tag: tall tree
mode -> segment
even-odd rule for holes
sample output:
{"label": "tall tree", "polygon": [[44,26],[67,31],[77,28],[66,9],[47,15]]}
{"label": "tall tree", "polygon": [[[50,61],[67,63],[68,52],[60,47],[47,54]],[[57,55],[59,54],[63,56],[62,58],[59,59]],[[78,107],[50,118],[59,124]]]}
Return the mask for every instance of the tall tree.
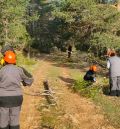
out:
{"label": "tall tree", "polygon": [[53,12],[54,17],[60,19],[64,21],[63,24],[62,28],[65,28],[67,23],[68,29],[64,30],[67,32],[71,32],[73,34],[72,37],[77,48],[77,49],[86,50],[90,50],[97,54],[98,56],[105,48],[109,47],[113,47],[117,49],[119,49],[120,45],[120,36],[119,38],[120,32],[120,27],[119,18],[120,14],[117,12],[116,8],[114,8],[110,5],[102,4],[102,5],[97,2],[95,1],[97,0],[65,0],[67,1],[63,0],[59,1],[55,0],[57,1],[55,5],[55,9]]}
{"label": "tall tree", "polygon": [[29,15],[30,11],[31,1],[29,0],[1,0],[0,3],[0,44],[10,43],[14,45],[15,46],[21,46],[21,47],[30,42],[30,37],[28,31],[27,33],[26,27],[29,23],[29,21],[33,21],[35,18],[33,17],[35,14],[31,16]]}

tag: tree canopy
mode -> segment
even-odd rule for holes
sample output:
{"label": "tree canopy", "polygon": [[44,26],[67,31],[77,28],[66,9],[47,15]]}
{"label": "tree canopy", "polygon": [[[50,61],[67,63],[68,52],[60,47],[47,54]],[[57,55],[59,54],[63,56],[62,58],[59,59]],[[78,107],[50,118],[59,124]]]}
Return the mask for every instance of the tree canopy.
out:
{"label": "tree canopy", "polygon": [[[109,47],[119,49],[120,45],[120,21],[119,23],[120,14],[117,10],[116,8],[111,5],[107,4],[98,4],[100,3],[94,0],[60,0],[62,1],[57,1],[55,4],[55,8],[52,12],[55,18],[62,20],[63,20],[63,26],[66,28],[66,24],[67,24],[67,29],[65,31],[72,34],[72,37],[76,46],[77,49],[82,50],[90,50],[93,52],[95,51],[96,54],[100,54],[99,53],[99,51],[103,51],[105,48]],[[95,49],[96,50],[98,50],[98,53],[96,53]]]}
{"label": "tree canopy", "polygon": [[14,46],[18,46],[20,47],[29,42],[30,38],[29,33],[27,31],[26,27],[29,23],[30,19],[31,21],[32,16],[30,16],[30,7],[31,1],[29,0],[18,0],[20,1],[12,0],[1,0],[0,3],[0,43],[1,45],[6,43],[10,43]]}
{"label": "tree canopy", "polygon": [[110,4],[101,4],[101,2],[97,0],[45,0],[47,1],[41,0],[18,0],[20,1],[12,0],[2,0],[0,3],[0,45],[4,44],[8,42],[13,44],[15,46],[24,46],[28,44],[32,47],[39,50],[41,52],[50,52],[52,48],[56,46],[59,50],[65,51],[68,44],[74,44],[77,50],[92,51],[95,55],[99,56],[108,48],[112,48],[119,49],[120,45],[120,14],[116,7]]}

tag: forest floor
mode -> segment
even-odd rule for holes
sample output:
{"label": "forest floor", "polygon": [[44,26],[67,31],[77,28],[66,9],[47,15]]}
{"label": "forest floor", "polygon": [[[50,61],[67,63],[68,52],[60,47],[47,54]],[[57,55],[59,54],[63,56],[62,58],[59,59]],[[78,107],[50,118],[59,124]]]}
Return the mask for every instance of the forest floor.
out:
{"label": "forest floor", "polygon": [[[77,76],[80,72],[80,69],[75,69],[71,67],[67,67],[64,65],[58,63],[57,64],[55,60],[51,60],[48,55],[48,57],[39,60],[40,62],[40,66],[33,72],[34,78],[34,83],[31,87],[27,87],[23,88],[24,96],[24,100],[21,113],[20,123],[21,125],[21,129],[118,129],[116,128],[115,128],[111,125],[106,117],[100,107],[95,105],[92,101],[92,100],[85,98],[75,93],[71,90],[71,87],[75,80],[73,75],[77,74]],[[34,93],[42,92],[44,90],[43,83],[44,80],[48,80],[48,82],[51,88],[55,93],[53,94],[57,103],[57,105],[55,106],[49,105],[44,97],[45,96],[34,96]]]}

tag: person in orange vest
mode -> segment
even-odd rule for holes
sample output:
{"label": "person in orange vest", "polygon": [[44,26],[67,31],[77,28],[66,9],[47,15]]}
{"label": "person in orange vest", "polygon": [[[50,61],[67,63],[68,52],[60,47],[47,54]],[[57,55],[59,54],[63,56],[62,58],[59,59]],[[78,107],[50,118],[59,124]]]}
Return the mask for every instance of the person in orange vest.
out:
{"label": "person in orange vest", "polygon": [[23,84],[23,86],[31,86],[31,85],[33,82],[33,78],[31,74],[29,73],[24,69],[20,67],[16,66],[16,54],[12,51],[6,51],[4,55],[4,58],[5,64],[0,70],[0,129],[20,129],[19,120],[20,113],[21,109],[21,107],[23,100],[23,95],[21,87],[21,84]]}
{"label": "person in orange vest", "polygon": [[96,73],[97,69],[96,65],[92,65],[92,67],[91,65],[89,69],[84,76],[84,80],[87,81],[96,82]]}

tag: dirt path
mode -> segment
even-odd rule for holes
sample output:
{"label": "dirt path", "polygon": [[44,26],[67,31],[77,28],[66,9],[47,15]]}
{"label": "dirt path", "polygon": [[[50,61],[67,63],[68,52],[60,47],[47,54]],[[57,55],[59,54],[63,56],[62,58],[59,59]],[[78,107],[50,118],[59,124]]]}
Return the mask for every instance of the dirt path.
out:
{"label": "dirt path", "polygon": [[[39,104],[40,104],[42,99],[41,96],[33,96],[34,93],[37,92],[41,92],[40,90],[41,86],[42,88],[43,82],[45,79],[45,75],[47,71],[47,68],[50,66],[47,66],[47,63],[43,61],[42,60],[40,64],[43,64],[40,67],[40,69],[35,70],[33,74],[34,74],[34,83],[31,87],[27,87],[23,88],[24,95],[24,99],[22,108],[20,122],[21,120],[21,129],[39,129],[40,121],[40,113],[37,109]],[[29,95],[30,93],[31,95]]]}
{"label": "dirt path", "polygon": [[[93,104],[93,102],[88,99],[81,97],[77,94],[76,93],[72,93],[70,89],[67,87],[66,86],[66,82],[60,82],[63,84],[63,88],[61,89],[63,89],[65,94],[64,93],[62,97],[61,95],[61,101],[62,105],[64,108],[66,112],[66,116],[69,117],[75,126],[75,128],[74,129],[105,129],[113,129],[115,128],[109,125],[108,124],[107,119],[106,121],[104,115],[100,114],[100,108]],[[67,68],[62,68],[63,73],[62,74],[63,77],[66,78],[70,78],[69,71],[69,69]]]}
{"label": "dirt path", "polygon": [[[67,85],[66,87],[67,83],[58,77],[57,76],[58,80],[59,88],[63,94],[56,96],[58,97],[57,100],[59,101],[59,105],[62,110],[64,110],[64,114],[62,117],[62,118],[70,120],[73,124],[74,125],[72,129],[115,129],[111,126],[109,126],[107,121],[104,116],[105,115],[100,114],[100,110],[99,107],[95,106],[91,101],[81,97],[78,95],[74,93],[72,93],[70,89],[68,89]],[[24,101],[22,109],[21,118],[21,129],[40,129],[40,123],[39,123],[42,116],[41,115],[39,111],[38,113],[37,106],[42,103],[40,102],[42,101],[41,97],[39,97],[28,95],[24,95]],[[43,87],[42,84],[43,80],[45,80],[49,72],[49,70],[53,68],[54,67],[51,62],[45,61],[41,61],[42,63],[39,70],[37,70],[34,72],[34,76],[35,80],[33,86],[30,88],[25,89],[24,92],[28,93],[34,91],[41,91],[39,90]],[[60,72],[60,76],[61,76],[64,78],[70,78],[69,73],[69,68],[65,68],[59,67]],[[64,129],[57,126],[56,127],[55,129]]]}

